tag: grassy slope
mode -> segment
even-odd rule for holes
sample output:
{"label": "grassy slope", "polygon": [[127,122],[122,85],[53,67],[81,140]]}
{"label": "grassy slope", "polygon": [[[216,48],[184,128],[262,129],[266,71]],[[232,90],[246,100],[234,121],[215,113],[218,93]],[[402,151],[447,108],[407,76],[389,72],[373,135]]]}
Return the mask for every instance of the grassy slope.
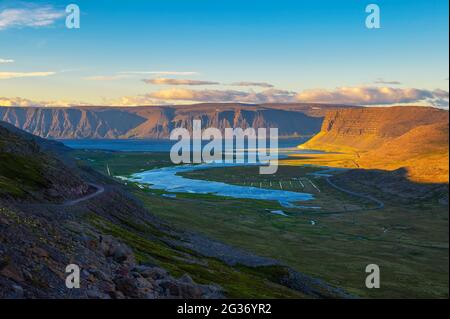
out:
{"label": "grassy slope", "polygon": [[304,294],[287,288],[276,283],[273,275],[285,271],[283,267],[276,266],[266,267],[258,267],[254,269],[243,267],[231,267],[216,259],[204,257],[188,249],[168,244],[161,240],[169,235],[156,229],[149,224],[139,224],[123,218],[120,223],[113,223],[95,215],[88,215],[87,219],[89,223],[104,234],[109,234],[121,240],[132,248],[140,263],[146,263],[155,264],[169,271],[173,276],[178,277],[188,273],[199,284],[218,284],[223,288],[226,296],[230,298],[308,298]]}
{"label": "grassy slope", "polygon": [[23,154],[10,152],[6,150],[6,145],[15,145],[18,149],[23,148],[28,148],[27,142],[20,139],[16,136],[1,128],[0,129],[0,195],[24,196],[27,191],[31,190],[35,190],[39,188],[48,186],[48,182],[44,179],[44,165],[45,159],[41,155],[36,153],[35,156],[31,156]]}
{"label": "grassy slope", "polygon": [[[227,243],[250,250],[262,256],[275,257],[298,270],[323,279],[335,285],[343,287],[356,294],[367,297],[448,297],[448,214],[445,209],[432,203],[414,203],[403,205],[393,201],[387,201],[385,210],[338,214],[320,214],[307,210],[302,211],[290,210],[291,216],[287,218],[270,214],[265,209],[283,209],[275,202],[228,199],[210,195],[179,194],[176,199],[163,198],[157,191],[146,191],[130,186],[152,212],[180,228],[197,231]],[[106,160],[114,174],[125,175],[141,169],[161,166],[157,162],[164,159],[163,154],[119,154],[89,153],[82,156],[91,159],[86,162],[104,171]],[[192,172],[196,178],[221,180],[238,184],[249,183],[253,172],[235,169]],[[334,211],[343,200],[347,206],[354,205],[364,207],[367,203],[355,201],[332,189],[327,189],[325,184],[315,180],[322,192],[312,204],[324,205],[335,203]],[[378,263],[382,270],[382,288],[378,290],[367,290],[364,286],[364,267],[370,263]],[[299,177],[312,170],[295,167],[293,171],[282,169],[276,178],[286,180],[290,177]],[[310,220],[314,220],[318,223],[313,227]]]}
{"label": "grassy slope", "polygon": [[83,191],[87,190],[87,185],[82,181],[77,172],[72,170],[58,158],[48,152],[43,150],[42,143],[32,139],[32,136],[24,132],[16,132],[16,128],[11,129],[0,124],[0,195],[4,197],[43,201],[51,200],[59,201],[65,199],[78,196]]}

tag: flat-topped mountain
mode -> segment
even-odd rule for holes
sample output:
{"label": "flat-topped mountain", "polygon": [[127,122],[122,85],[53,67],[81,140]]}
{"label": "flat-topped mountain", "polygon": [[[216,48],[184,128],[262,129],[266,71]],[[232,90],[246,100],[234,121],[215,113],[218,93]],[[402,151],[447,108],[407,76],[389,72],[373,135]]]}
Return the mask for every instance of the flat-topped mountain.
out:
{"label": "flat-topped mountain", "polygon": [[323,122],[321,132],[300,147],[304,148],[351,153],[355,153],[355,163],[361,168],[372,168],[393,170],[402,167],[407,167],[410,176],[413,180],[425,182],[448,182],[449,118],[448,111],[429,107],[374,107],[372,108],[358,108],[334,110],[327,113]]}
{"label": "flat-topped mountain", "polygon": [[179,127],[191,128],[193,119],[202,119],[202,127],[215,127],[222,129],[229,127],[239,127],[244,129],[249,127],[262,128],[278,127],[280,137],[311,136],[319,132],[322,123],[323,117],[327,111],[343,107],[339,105],[307,104],[269,104],[255,105],[210,103],[206,104],[167,106],[113,107],[73,107],[69,108],[7,107],[0,107],[0,119],[35,135],[47,138],[66,139],[89,138],[93,139],[108,138],[113,139],[117,138],[122,139],[134,138],[163,139],[168,138],[172,129]]}

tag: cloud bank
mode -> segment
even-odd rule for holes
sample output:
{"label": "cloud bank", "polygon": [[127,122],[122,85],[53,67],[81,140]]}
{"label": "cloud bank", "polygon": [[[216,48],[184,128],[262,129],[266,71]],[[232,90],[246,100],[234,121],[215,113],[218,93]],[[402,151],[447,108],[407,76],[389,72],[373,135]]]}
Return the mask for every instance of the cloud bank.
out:
{"label": "cloud bank", "polygon": [[255,103],[274,103],[295,102],[295,93],[288,91],[271,89],[258,92],[252,92],[254,91],[247,92],[235,90],[202,90],[180,89],[166,89],[147,94],[148,97],[152,99],[165,100],[177,100],[201,102],[232,102]]}
{"label": "cloud bank", "polygon": [[[299,93],[285,90],[269,89],[260,91],[220,90],[213,90],[209,89],[197,90],[186,88],[175,88],[165,89],[134,96],[125,96],[115,99],[104,99],[102,103],[96,105],[130,106],[151,105],[183,104],[209,102],[222,103],[246,103],[251,104],[274,103],[323,103],[357,105],[363,106],[408,104],[427,105],[443,108],[449,108],[449,92],[444,90],[429,90],[410,88],[405,89],[384,87],[342,87],[332,90],[320,89],[306,90]],[[82,102],[50,101],[38,102],[18,97],[16,98],[0,98],[0,106],[65,106],[90,105]]]}
{"label": "cloud bank", "polygon": [[368,106],[373,105],[384,105],[399,104],[422,103],[442,107],[448,107],[449,92],[442,90],[427,90],[411,88],[399,89],[401,88],[379,87],[342,87],[334,90],[319,89],[311,90],[306,90],[299,93],[289,91],[273,89],[269,89],[258,92],[252,91],[228,90],[212,90],[172,89],[166,89],[153,92],[143,95],[153,100],[170,101],[218,102],[266,103],[290,103],[294,102],[343,104]]}
{"label": "cloud bank", "polygon": [[296,99],[300,102],[331,103],[362,105],[380,105],[397,104],[420,103],[427,102],[432,105],[437,106],[448,106],[449,92],[442,90],[429,90],[410,88],[400,89],[402,88],[378,87],[342,87],[334,90],[316,89],[303,91],[297,94]]}

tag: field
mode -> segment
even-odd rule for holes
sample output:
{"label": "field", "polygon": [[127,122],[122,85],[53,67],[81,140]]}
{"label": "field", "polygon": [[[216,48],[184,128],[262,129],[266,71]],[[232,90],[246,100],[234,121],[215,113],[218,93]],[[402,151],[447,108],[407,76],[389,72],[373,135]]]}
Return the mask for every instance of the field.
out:
{"label": "field", "polygon": [[[384,298],[448,297],[448,217],[447,206],[439,204],[435,199],[405,202],[374,188],[362,189],[355,180],[339,186],[352,191],[363,192],[383,201],[384,206],[381,210],[376,203],[368,199],[344,193],[328,184],[325,178],[318,178],[310,174],[322,169],[303,165],[289,158],[274,176],[257,175],[257,167],[220,168],[186,173],[186,177],[219,181],[240,185],[308,192],[315,196],[314,200],[302,203],[305,208],[283,208],[276,202],[226,198],[212,195],[178,194],[176,198],[163,197],[161,191],[142,189],[128,183],[127,187],[142,200],[152,213],[171,223],[176,228],[192,230],[237,247],[243,248],[262,256],[274,258],[304,273],[321,279],[361,297]],[[126,175],[143,170],[170,165],[168,155],[153,153],[115,153],[95,151],[75,151],[74,155],[82,164],[91,166],[107,175],[107,164],[112,175]],[[365,285],[365,267],[371,263],[379,264],[381,271],[381,289],[367,289]],[[287,216],[275,215],[271,211],[282,210]]]}

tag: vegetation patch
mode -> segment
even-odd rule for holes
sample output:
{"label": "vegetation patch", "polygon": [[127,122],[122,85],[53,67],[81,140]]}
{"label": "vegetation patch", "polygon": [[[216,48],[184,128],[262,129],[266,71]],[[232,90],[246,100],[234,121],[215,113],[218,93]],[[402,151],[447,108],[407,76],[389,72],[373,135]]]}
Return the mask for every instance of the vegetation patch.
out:
{"label": "vegetation patch", "polygon": [[172,247],[156,239],[149,239],[148,236],[128,230],[124,227],[112,223],[107,220],[91,213],[88,217],[88,222],[98,230],[105,234],[111,235],[119,239],[132,248],[139,263],[154,263],[166,269],[174,276],[181,276],[187,272],[197,283],[204,284],[218,284],[224,289],[227,297],[234,298],[303,298],[308,297],[301,293],[283,286],[277,283],[273,274],[268,275],[267,271],[259,273],[259,267],[253,268],[231,267],[216,259],[204,257],[194,252],[182,247]]}

